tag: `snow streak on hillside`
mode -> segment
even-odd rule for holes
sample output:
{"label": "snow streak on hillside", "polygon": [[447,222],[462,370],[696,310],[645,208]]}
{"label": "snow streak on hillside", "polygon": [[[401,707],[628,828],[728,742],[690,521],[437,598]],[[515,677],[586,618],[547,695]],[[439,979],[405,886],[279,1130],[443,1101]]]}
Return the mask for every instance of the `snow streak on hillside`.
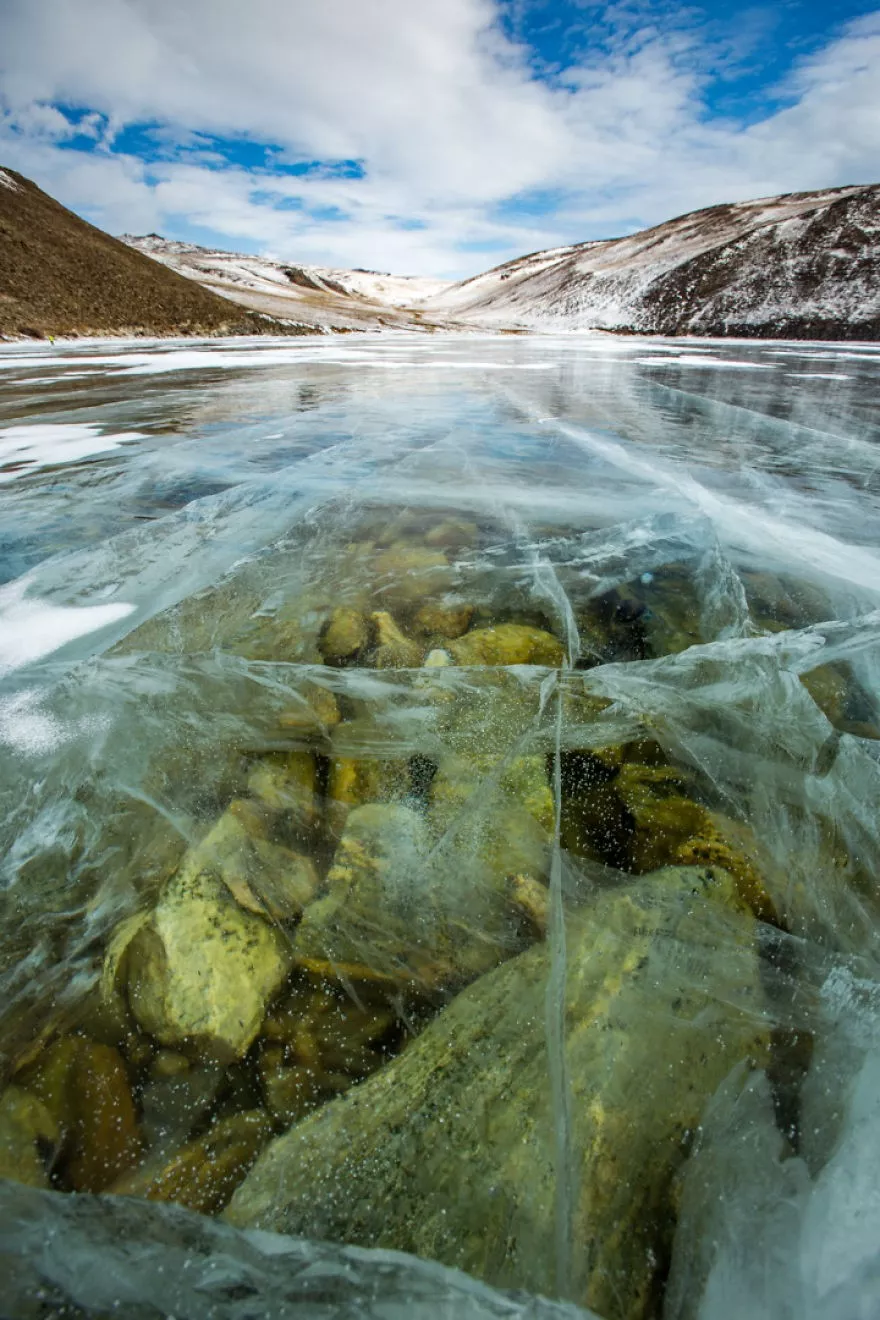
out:
{"label": "snow streak on hillside", "polygon": [[288,316],[336,329],[362,329],[419,322],[408,310],[449,287],[449,281],[368,271],[294,265],[260,257],[215,250],[150,234],[145,236],[122,235],[122,241],[180,273],[225,296],[258,310]]}
{"label": "snow streak on hillside", "polygon": [[494,327],[564,330],[602,329],[635,333],[775,338],[880,339],[880,185],[790,195],[716,207],[692,213],[628,237],[547,250],[514,260],[427,299],[424,313]]}

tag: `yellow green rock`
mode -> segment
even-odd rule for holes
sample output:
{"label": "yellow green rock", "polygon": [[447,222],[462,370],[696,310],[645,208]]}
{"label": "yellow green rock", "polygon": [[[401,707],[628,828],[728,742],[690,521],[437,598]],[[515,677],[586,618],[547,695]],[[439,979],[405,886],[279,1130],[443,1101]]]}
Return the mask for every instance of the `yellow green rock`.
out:
{"label": "yellow green rock", "polygon": [[400,542],[376,556],[374,563],[375,580],[374,587],[376,596],[392,608],[410,605],[449,588],[451,581],[451,571],[448,559],[442,551]]}
{"label": "yellow green rock", "polygon": [[424,541],[427,546],[441,548],[452,553],[476,546],[479,536],[478,529],[475,523],[456,518],[448,518],[431,528],[424,536]]}
{"label": "yellow green rock", "polygon": [[377,668],[418,668],[422,665],[423,649],[403,633],[390,613],[386,611],[377,611],[372,614],[371,619],[375,627],[377,646],[372,658],[373,665]]}
{"label": "yellow green rock", "polygon": [[423,668],[445,668],[450,666],[454,663],[450,654],[447,650],[440,648],[435,648],[430,651],[426,657]]}
{"label": "yellow green rock", "polygon": [[312,1068],[318,1073],[347,1074],[354,1078],[361,1077],[374,1070],[382,1061],[381,1044],[396,1020],[387,1002],[370,1002],[371,997],[352,993],[341,985],[300,977],[300,982],[270,1010],[261,1030],[262,1038],[283,1044],[287,1060]]}
{"label": "yellow green rock", "polygon": [[51,1044],[32,1065],[17,1076],[17,1082],[40,1102],[50,1116],[62,1143],[58,1166],[62,1180],[75,1191],[102,1191],[121,1173],[136,1162],[141,1152],[141,1140],[131,1087],[123,1058],[115,1048],[74,1035],[60,1038]]}
{"label": "yellow green rock", "polygon": [[447,606],[429,603],[421,607],[414,616],[413,625],[416,631],[425,636],[449,639],[459,638],[467,631],[474,613],[473,606],[468,605],[456,606]]}
{"label": "yellow green rock", "polygon": [[500,966],[460,993],[403,1053],[374,1075],[305,1118],[267,1147],[225,1213],[233,1224],[416,1253],[464,1270],[498,1286],[567,1297],[611,1320],[644,1320],[656,1314],[675,1221],[674,1179],[709,1098],[738,1061],[762,1065],[768,1050],[754,918],[739,905],[732,880],[722,872],[683,867],[599,894],[567,921],[567,975],[558,1014],[569,1089],[566,1140],[559,1145],[559,1115],[548,1054],[547,989],[552,953],[543,943]]}
{"label": "yellow green rock", "polygon": [[330,1086],[331,1079],[318,1073],[315,1067],[290,1061],[284,1048],[280,1046],[268,1046],[261,1051],[259,1062],[259,1074],[265,1105],[276,1124],[285,1128],[302,1118],[329,1098],[345,1090],[345,1085]]}
{"label": "yellow green rock", "polygon": [[384,1044],[397,1019],[387,1000],[354,989],[343,967],[336,965],[337,979],[301,977],[289,993],[274,1005],[263,1024],[259,1071],[265,1103],[276,1122],[286,1126],[379,1068],[386,1059]]}
{"label": "yellow green rock", "polygon": [[216,1214],[223,1209],[271,1135],[271,1126],[268,1116],[261,1110],[253,1110],[218,1120],[203,1137],[189,1143],[169,1158],[151,1162],[116,1181],[108,1190],[114,1194],[139,1196],[150,1200],[172,1202],[203,1214]]}
{"label": "yellow green rock", "polygon": [[401,986],[425,993],[450,984],[463,984],[524,947],[522,924],[509,899],[507,870],[534,872],[546,857],[546,834],[529,814],[520,810],[497,818],[476,840],[469,831],[450,830],[438,838],[435,824],[403,804],[372,804],[351,810],[325,883],[326,893],[306,909],[293,941],[297,965],[352,966],[393,978]]}
{"label": "yellow green rock", "polygon": [[350,660],[367,647],[370,640],[370,630],[366,617],[359,611],[349,607],[340,607],[334,610],[320,638],[319,648],[326,663],[337,664]]}
{"label": "yellow green rock", "polygon": [[[254,840],[230,811],[201,844],[192,850],[166,888],[150,918],[135,935],[128,952],[128,998],[139,1025],[165,1047],[189,1045],[223,1061],[242,1056],[256,1036],[265,1010],[290,970],[291,960],[288,938],[259,914],[244,909],[234,894],[254,893],[259,901],[268,895],[266,885],[255,887],[264,863],[284,862],[283,850]],[[294,909],[306,894],[299,887],[303,874],[282,868],[277,878]]]}
{"label": "yellow green rock", "polygon": [[335,694],[315,683],[308,683],[297,695],[298,699],[296,703],[286,708],[279,716],[279,724],[282,729],[290,731],[301,732],[306,735],[329,731],[339,723],[341,715]]}
{"label": "yellow green rock", "polygon": [[457,665],[489,665],[498,666],[528,664],[558,667],[564,662],[564,649],[559,641],[551,634],[538,628],[525,625],[508,623],[488,628],[476,629],[450,642],[447,648]]}
{"label": "yellow green rock", "polygon": [[315,824],[319,814],[317,793],[315,756],[310,752],[299,751],[286,753],[272,753],[260,759],[253,767],[248,776],[247,787],[251,796],[274,812],[290,813],[296,826],[308,832]]}
{"label": "yellow green rock", "polygon": [[342,722],[334,732],[326,792],[325,823],[332,836],[338,837],[352,808],[371,803],[399,802],[409,794],[411,785],[408,759],[401,756],[397,747],[378,723],[368,717]]}
{"label": "yellow green rock", "polygon": [[159,1049],[151,1061],[150,1070],[151,1076],[157,1080],[165,1080],[179,1077],[188,1073],[192,1067],[192,1061],[185,1055],[179,1052],[166,1049]]}
{"label": "yellow green rock", "polygon": [[[274,818],[266,804],[254,799],[235,799],[193,854],[193,863],[220,876],[239,905],[247,910],[277,921],[289,921],[299,916],[304,905],[311,900],[318,885],[318,875],[310,858],[267,839]],[[309,787],[312,795],[308,803],[312,822],[317,815],[314,792],[314,764],[311,756],[292,754],[282,758],[281,776],[272,782],[280,797],[272,802],[281,801],[282,784],[288,789],[288,802],[298,799],[303,806],[295,822],[303,827]]]}
{"label": "yellow green rock", "polygon": [[49,1110],[37,1096],[13,1084],[0,1095],[0,1177],[36,1187],[49,1188],[48,1172],[52,1158],[59,1144],[61,1132],[58,1123]]}
{"label": "yellow green rock", "polygon": [[817,667],[800,675],[800,681],[835,729],[861,737],[880,739],[880,728],[876,722],[876,710],[856,680],[849,666],[845,664],[830,664]]}
{"label": "yellow green rock", "polygon": [[614,786],[634,826],[629,844],[631,869],[641,874],[669,865],[720,866],[735,878],[740,898],[762,919],[772,921],[776,918],[775,908],[751,853],[755,851],[754,842],[744,827],[713,812],[686,795],[686,783],[680,772],[668,766],[628,763],[619,770]]}

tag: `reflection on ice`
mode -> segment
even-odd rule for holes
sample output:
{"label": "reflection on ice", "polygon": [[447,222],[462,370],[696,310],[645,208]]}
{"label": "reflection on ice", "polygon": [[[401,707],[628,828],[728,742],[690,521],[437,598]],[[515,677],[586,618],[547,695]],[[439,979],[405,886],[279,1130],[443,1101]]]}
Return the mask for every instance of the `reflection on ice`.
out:
{"label": "reflection on ice", "polygon": [[[880,764],[880,588],[872,356],[790,398],[778,347],[694,345],[699,362],[741,370],[676,374],[678,346],[598,340],[424,342],[70,351],[66,359],[108,369],[83,386],[95,428],[137,428],[138,440],[62,475],[33,471],[4,486],[0,797],[4,817],[0,902],[0,1172],[39,1187],[170,1201],[244,1225],[423,1256],[503,1286],[562,1297],[609,1319],[868,1315],[878,1308],[874,1179]],[[163,359],[178,366],[173,392],[151,392],[149,376],[118,378]],[[83,1281],[76,1303],[99,1311],[105,1294]],[[33,1222],[71,1213],[34,1199]]]}

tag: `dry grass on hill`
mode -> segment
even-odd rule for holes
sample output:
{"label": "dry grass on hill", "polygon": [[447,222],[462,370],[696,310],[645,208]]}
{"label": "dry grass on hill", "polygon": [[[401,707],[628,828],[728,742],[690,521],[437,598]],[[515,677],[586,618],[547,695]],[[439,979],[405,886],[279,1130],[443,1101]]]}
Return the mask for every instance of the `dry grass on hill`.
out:
{"label": "dry grass on hill", "polygon": [[310,329],[259,316],[205,289],[134,250],[75,215],[23,176],[11,170],[0,169],[0,336],[97,335],[234,335],[310,333]]}

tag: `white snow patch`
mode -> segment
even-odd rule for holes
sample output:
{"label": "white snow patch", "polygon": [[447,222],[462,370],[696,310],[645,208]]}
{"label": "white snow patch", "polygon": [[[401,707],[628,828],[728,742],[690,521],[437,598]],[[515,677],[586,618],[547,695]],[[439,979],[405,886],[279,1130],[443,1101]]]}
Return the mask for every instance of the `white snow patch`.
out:
{"label": "white snow patch", "polygon": [[0,169],[0,185],[4,186],[15,191],[21,191],[20,187],[12,177],[12,176],[2,169]]}
{"label": "white snow patch", "polygon": [[[428,356],[419,363],[404,356],[397,360],[384,353],[380,356],[363,350],[340,350],[338,346],[327,344],[304,347],[263,347],[230,349],[215,347],[202,349],[158,350],[154,352],[122,352],[112,355],[89,357],[90,363],[116,369],[116,375],[141,375],[193,370],[273,367],[278,365],[315,363],[334,366],[359,365],[384,370],[411,369],[415,366],[426,369],[477,370],[550,370],[557,364],[550,362],[534,362],[439,359]],[[97,437],[106,449],[115,446],[109,442],[143,438],[134,432],[114,436]],[[20,362],[0,357],[0,367],[21,366]],[[0,442],[12,431],[33,430],[37,428],[11,428],[6,433],[0,432]],[[82,359],[69,358],[57,360],[62,367]],[[4,456],[0,447],[0,462]]]}
{"label": "white snow patch", "polygon": [[0,677],[48,655],[70,642],[118,621],[131,613],[136,606],[125,602],[88,606],[59,606],[39,598],[26,598],[24,582],[19,581],[0,588]]}
{"label": "white snow patch", "polygon": [[[85,423],[43,424],[35,423],[10,427],[0,430],[0,483],[9,482],[30,471],[48,466],[76,462],[83,458],[118,448],[122,443],[146,438],[142,433],[130,432],[103,435],[95,424]],[[15,465],[15,470],[3,471],[2,467]]]}
{"label": "white snow patch", "polygon": [[678,355],[663,357],[640,357],[633,360],[637,363],[644,365],[682,365],[709,368],[719,367],[751,370],[760,369],[775,369],[775,364],[749,362],[710,357],[700,357],[688,355]]}

